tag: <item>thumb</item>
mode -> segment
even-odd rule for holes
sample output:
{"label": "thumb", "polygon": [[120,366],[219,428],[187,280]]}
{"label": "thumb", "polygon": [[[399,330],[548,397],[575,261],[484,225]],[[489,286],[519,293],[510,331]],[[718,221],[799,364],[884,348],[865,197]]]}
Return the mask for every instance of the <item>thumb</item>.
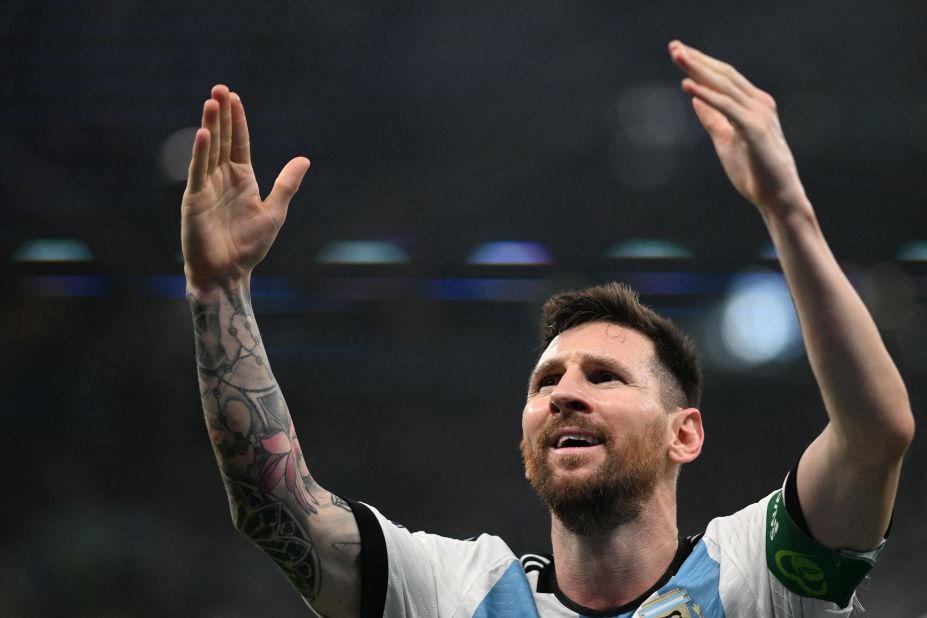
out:
{"label": "thumb", "polygon": [[285,217],[290,201],[298,190],[304,177],[310,166],[310,160],[304,157],[296,157],[287,163],[281,171],[277,178],[271,191],[266,200],[267,205],[278,212],[281,219]]}

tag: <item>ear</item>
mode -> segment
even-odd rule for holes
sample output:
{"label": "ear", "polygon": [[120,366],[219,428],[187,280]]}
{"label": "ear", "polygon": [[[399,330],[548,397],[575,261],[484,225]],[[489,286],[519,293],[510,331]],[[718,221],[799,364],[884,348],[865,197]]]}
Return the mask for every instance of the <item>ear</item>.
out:
{"label": "ear", "polygon": [[691,462],[699,456],[704,440],[704,433],[700,411],[694,408],[679,409],[674,413],[670,423],[672,437],[668,449],[668,456],[671,462],[678,464],[683,464]]}

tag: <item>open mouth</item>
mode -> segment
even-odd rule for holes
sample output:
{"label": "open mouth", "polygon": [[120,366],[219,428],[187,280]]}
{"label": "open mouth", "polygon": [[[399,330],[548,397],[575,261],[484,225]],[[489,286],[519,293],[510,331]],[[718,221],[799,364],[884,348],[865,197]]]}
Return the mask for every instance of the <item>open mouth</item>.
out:
{"label": "open mouth", "polygon": [[587,448],[599,445],[603,443],[603,439],[592,434],[580,433],[563,433],[556,436],[551,445],[555,450],[570,448]]}

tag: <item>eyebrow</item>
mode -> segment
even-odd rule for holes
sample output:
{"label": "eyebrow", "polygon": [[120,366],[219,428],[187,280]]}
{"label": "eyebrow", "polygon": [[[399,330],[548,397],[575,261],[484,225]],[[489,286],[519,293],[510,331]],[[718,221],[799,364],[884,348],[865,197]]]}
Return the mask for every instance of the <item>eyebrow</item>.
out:
{"label": "eyebrow", "polygon": [[[611,357],[596,354],[586,353],[579,354],[581,366],[590,364],[601,366],[622,376],[631,376],[633,373],[629,366]],[[546,360],[536,366],[529,376],[528,391],[530,392],[533,385],[539,376],[547,373],[557,368],[562,367],[564,362],[562,357],[555,357]]]}

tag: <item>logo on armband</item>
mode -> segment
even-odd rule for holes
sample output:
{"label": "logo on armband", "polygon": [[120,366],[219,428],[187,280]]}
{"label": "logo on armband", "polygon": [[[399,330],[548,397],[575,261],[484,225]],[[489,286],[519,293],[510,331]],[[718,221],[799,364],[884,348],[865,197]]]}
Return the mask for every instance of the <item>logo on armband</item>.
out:
{"label": "logo on armband", "polygon": [[830,601],[841,607],[847,607],[858,584],[875,563],[873,558],[851,556],[827,548],[806,534],[791,518],[786,507],[781,489],[772,496],[767,505],[766,519],[767,529],[765,555],[768,569],[786,588],[797,595]]}
{"label": "logo on armband", "polygon": [[775,553],[775,563],[781,574],[788,579],[795,582],[806,594],[818,597],[826,595],[828,591],[828,587],[823,570],[813,561],[810,555],[782,549]]}

